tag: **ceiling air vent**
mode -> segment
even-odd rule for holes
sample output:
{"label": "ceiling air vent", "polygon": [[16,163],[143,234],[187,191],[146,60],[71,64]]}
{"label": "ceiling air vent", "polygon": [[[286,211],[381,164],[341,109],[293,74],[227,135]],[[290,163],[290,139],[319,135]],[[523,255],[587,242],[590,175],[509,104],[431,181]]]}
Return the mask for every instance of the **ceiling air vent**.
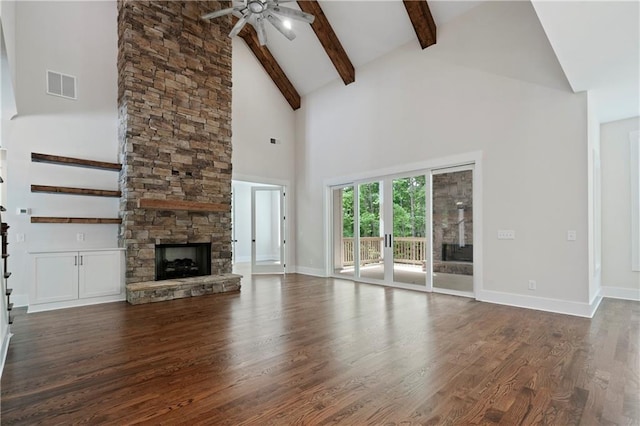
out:
{"label": "ceiling air vent", "polygon": [[77,99],[76,92],[76,77],[60,73],[53,71],[47,70],[47,94],[61,97],[69,99]]}

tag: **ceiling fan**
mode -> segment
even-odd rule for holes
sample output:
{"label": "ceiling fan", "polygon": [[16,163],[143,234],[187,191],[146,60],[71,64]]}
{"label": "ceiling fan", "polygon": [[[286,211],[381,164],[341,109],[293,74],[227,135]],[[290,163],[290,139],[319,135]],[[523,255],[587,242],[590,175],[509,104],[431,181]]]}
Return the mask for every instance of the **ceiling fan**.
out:
{"label": "ceiling fan", "polygon": [[315,18],[313,15],[291,8],[280,6],[280,3],[284,3],[292,0],[245,0],[241,1],[232,1],[232,7],[205,14],[201,18],[205,20],[212,19],[231,14],[239,18],[237,22],[229,34],[229,38],[237,35],[247,23],[250,23],[256,30],[260,44],[263,46],[267,43],[267,37],[265,29],[265,20],[272,24],[277,30],[290,40],[292,40],[296,37],[287,21],[283,21],[280,17],[302,21],[311,24]]}

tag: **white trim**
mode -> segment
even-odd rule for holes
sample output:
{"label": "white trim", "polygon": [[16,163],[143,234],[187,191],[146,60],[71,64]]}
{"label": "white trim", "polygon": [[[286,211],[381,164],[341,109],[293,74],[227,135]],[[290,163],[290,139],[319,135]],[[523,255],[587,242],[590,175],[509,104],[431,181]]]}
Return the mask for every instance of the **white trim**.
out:
{"label": "white trim", "polygon": [[280,179],[264,177],[250,175],[240,174],[233,174],[232,181],[240,181],[253,184],[260,185],[269,185],[282,186],[287,189],[290,185],[289,181]]}
{"label": "white trim", "polygon": [[611,298],[629,300],[636,301],[640,301],[640,288],[628,288],[608,286],[602,286],[600,294],[604,297]]}
{"label": "white trim", "polygon": [[331,178],[324,179],[324,187],[331,186],[347,185],[357,181],[386,177],[395,177],[395,175],[405,175],[410,174],[428,169],[434,169],[446,167],[452,167],[460,165],[466,165],[480,162],[482,158],[482,151],[475,151],[473,152],[456,155],[420,162],[405,164],[392,167],[374,170],[341,177]]}
{"label": "white trim", "polygon": [[529,296],[518,294],[507,293],[496,291],[483,290],[476,294],[476,299],[480,301],[516,307],[570,315],[583,317],[592,318],[602,299],[601,295],[596,296],[592,303],[586,303],[539,297]]}
{"label": "white trim", "polygon": [[1,349],[0,350],[0,378],[2,375],[5,364],[9,346],[10,340],[13,335],[10,331],[10,327],[8,326],[7,325],[6,333],[3,340]]}
{"label": "white trim", "polygon": [[433,293],[464,297],[475,299],[473,292],[468,292],[449,289],[434,287],[433,289]]}
{"label": "white trim", "polygon": [[[482,215],[483,185],[482,151],[474,151],[467,153],[434,159],[426,161],[370,171],[353,175],[325,179],[323,204],[324,216],[323,224],[324,244],[324,262],[325,276],[337,278],[342,277],[334,273],[332,264],[333,256],[331,241],[332,241],[332,188],[343,186],[354,185],[354,211],[359,211],[357,191],[357,184],[363,181],[393,179],[424,173],[431,179],[433,174],[470,170],[473,174],[473,215],[474,227],[473,232],[474,246],[483,248]],[[474,250],[474,257],[473,268],[474,272],[473,285],[473,292],[476,296],[483,288],[482,274],[483,270],[482,264],[483,260],[482,250]],[[433,288],[429,287],[429,272],[427,271],[427,284],[425,288],[406,287],[397,283],[389,283],[369,282],[361,277],[354,281],[414,290],[431,292]],[[354,219],[354,229],[359,229],[357,214]],[[432,257],[431,242],[429,242],[429,252]],[[432,191],[431,184],[424,186]],[[357,275],[358,264],[356,263],[356,274]],[[432,261],[427,263],[432,266]]]}
{"label": "white trim", "polygon": [[86,299],[76,299],[67,301],[29,305],[28,309],[28,313],[42,312],[46,311],[76,307],[86,306],[105,303],[118,302],[126,301],[126,295],[125,293],[117,295]]}
{"label": "white trim", "polygon": [[296,270],[289,266],[294,264],[289,260],[293,259],[294,251],[290,248],[293,242],[291,227],[289,224],[295,221],[294,207],[295,205],[295,198],[294,196],[295,188],[289,180],[234,173],[232,176],[232,181],[238,181],[253,184],[256,186],[265,185],[272,185],[281,187],[284,195],[284,214],[286,218],[283,225],[283,237],[285,242],[283,263],[288,266],[284,266],[284,273],[290,273]]}
{"label": "white trim", "polygon": [[630,142],[630,188],[631,192],[630,196],[631,206],[631,258],[632,271],[640,271],[640,131],[636,131],[629,134]]}
{"label": "white trim", "polygon": [[295,272],[299,274],[325,278],[327,277],[327,274],[320,268],[313,268],[297,266],[294,268],[292,268]]}

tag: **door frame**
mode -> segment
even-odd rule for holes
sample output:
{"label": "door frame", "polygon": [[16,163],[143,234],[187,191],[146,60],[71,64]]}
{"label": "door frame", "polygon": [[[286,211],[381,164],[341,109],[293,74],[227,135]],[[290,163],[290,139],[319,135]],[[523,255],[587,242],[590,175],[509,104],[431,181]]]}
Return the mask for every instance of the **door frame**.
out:
{"label": "door frame", "polygon": [[[285,273],[286,262],[285,259],[285,245],[286,241],[285,236],[285,194],[283,186],[251,186],[251,237],[252,241],[251,246],[251,270],[253,274]],[[279,213],[278,224],[280,237],[279,242],[280,249],[279,250],[280,264],[272,265],[261,265],[257,264],[256,245],[256,222],[257,218],[256,211],[256,193],[261,191],[268,192],[278,192]]]}
{"label": "door frame", "polygon": [[[278,186],[282,187],[285,200],[283,213],[285,218],[285,224],[283,232],[283,237],[285,242],[284,265],[284,273],[290,273],[293,264],[289,261],[295,246],[291,241],[290,235],[291,221],[289,218],[293,218],[293,208],[295,201],[293,194],[293,188],[289,180],[278,179],[273,178],[236,173],[232,175],[232,182],[240,182],[252,184],[254,186]],[[232,236],[235,232],[233,229],[238,223],[232,223]]]}
{"label": "door frame", "polygon": [[[354,276],[341,276],[334,273],[333,268],[333,202],[332,191],[334,187],[356,185],[360,183],[378,180],[392,179],[425,173],[430,178],[432,171],[445,169],[450,170],[456,167],[473,165],[473,221],[474,225],[473,234],[474,245],[479,249],[474,251],[473,274],[473,297],[480,298],[483,290],[483,218],[482,214],[483,184],[483,176],[482,151],[474,151],[472,152],[387,168],[334,178],[325,179],[324,183],[325,193],[324,234],[325,276],[391,287],[428,292],[433,292],[432,275],[427,270],[427,286],[415,285],[366,279]],[[429,219],[427,229],[428,235],[432,235],[431,212],[427,212]],[[428,242],[428,253],[432,253],[432,242]],[[354,209],[357,209],[357,197],[354,196]],[[431,183],[425,186],[431,191]],[[431,201],[431,192],[426,195]]]}

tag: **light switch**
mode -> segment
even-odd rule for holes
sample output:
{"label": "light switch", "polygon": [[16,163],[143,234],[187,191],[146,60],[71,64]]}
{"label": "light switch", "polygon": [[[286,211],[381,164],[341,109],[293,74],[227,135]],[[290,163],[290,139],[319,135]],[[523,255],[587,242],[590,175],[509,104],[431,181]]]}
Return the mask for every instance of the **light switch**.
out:
{"label": "light switch", "polygon": [[499,240],[514,240],[515,238],[515,231],[513,230],[498,230],[498,232],[497,236]]}
{"label": "light switch", "polygon": [[574,230],[571,230],[567,231],[567,240],[570,241],[576,241],[577,237],[576,231]]}

